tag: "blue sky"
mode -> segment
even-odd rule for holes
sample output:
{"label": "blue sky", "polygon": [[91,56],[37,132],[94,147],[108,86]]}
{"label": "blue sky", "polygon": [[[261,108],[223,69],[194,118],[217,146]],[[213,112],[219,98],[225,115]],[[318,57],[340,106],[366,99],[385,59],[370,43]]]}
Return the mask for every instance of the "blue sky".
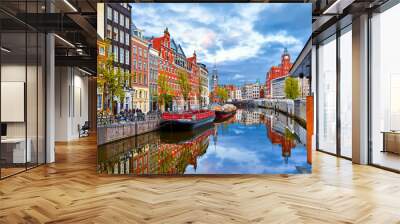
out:
{"label": "blue sky", "polygon": [[143,29],[145,36],[161,36],[165,28],[168,27],[170,34],[182,47],[187,57],[192,55],[195,50],[199,61],[207,65],[210,74],[215,61],[216,62],[221,84],[242,84],[259,80],[265,83],[265,76],[270,67],[279,63],[284,47],[287,47],[293,62],[311,34],[311,4],[297,3],[280,4],[276,3],[253,3],[249,4],[217,3],[200,4],[196,3],[185,4],[143,3],[133,3],[132,8],[132,21],[138,28]]}

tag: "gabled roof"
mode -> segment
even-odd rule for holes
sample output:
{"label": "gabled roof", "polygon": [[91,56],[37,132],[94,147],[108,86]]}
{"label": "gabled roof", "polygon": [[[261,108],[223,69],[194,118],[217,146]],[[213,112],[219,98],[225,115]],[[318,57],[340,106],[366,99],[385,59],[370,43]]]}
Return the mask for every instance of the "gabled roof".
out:
{"label": "gabled roof", "polygon": [[185,57],[186,57],[184,52],[180,44],[179,45],[178,52],[184,56]]}
{"label": "gabled roof", "polygon": [[177,53],[182,55],[186,58],[185,54],[180,44],[177,44],[174,39],[171,39],[171,48]]}
{"label": "gabled roof", "polygon": [[138,29],[134,23],[131,23],[131,30],[137,30]]}
{"label": "gabled roof", "polygon": [[177,46],[174,40],[175,39],[171,39],[171,47],[175,52],[179,52],[177,50]]}

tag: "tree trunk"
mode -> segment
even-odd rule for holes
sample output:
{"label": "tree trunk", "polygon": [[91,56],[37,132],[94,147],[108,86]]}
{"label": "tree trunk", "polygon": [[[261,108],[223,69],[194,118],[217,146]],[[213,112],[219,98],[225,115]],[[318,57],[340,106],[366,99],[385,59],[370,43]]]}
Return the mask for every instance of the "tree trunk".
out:
{"label": "tree trunk", "polygon": [[105,106],[104,104],[106,103],[107,96],[108,96],[107,92],[108,90],[106,88],[106,84],[104,84],[103,93],[103,99],[102,106],[104,112],[104,110],[107,111],[107,110],[109,106],[108,102]]}
{"label": "tree trunk", "polygon": [[114,96],[112,92],[110,95],[111,96],[110,101],[110,106],[109,104],[111,114],[114,114],[113,107],[114,100],[113,99]]}

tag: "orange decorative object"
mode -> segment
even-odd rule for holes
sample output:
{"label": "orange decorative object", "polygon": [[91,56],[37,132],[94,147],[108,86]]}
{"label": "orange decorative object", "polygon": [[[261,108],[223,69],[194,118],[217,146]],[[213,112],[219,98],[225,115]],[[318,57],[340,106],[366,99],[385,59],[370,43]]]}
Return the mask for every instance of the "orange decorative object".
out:
{"label": "orange decorative object", "polygon": [[307,151],[307,162],[310,164],[312,164],[312,136],[314,132],[314,111],[313,113],[314,105],[314,97],[312,96],[307,96],[306,99],[306,121],[307,137],[307,141],[306,145]]}

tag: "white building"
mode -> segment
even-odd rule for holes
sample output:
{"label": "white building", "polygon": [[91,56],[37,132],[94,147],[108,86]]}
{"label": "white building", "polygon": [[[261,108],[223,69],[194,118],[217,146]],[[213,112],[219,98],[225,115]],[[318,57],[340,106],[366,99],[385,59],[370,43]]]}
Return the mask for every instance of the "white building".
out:
{"label": "white building", "polygon": [[271,80],[271,97],[274,98],[285,98],[284,86],[285,84],[286,77],[281,77],[279,78],[278,78]]}
{"label": "white building", "polygon": [[208,70],[205,64],[199,63],[198,63],[200,70],[200,78],[202,89],[201,95],[202,101],[202,105],[200,106],[205,106],[209,104],[209,85]]}
{"label": "white building", "polygon": [[296,78],[298,79],[301,92],[300,93],[301,98],[304,98],[310,94],[309,92],[310,88],[309,83],[309,79],[307,78]]}
{"label": "white building", "polygon": [[252,99],[259,99],[260,97],[260,85],[258,83],[254,83],[256,84],[253,84],[252,89]]}
{"label": "white building", "polygon": [[238,87],[235,91],[235,98],[234,96],[235,100],[242,100],[242,96],[241,89]]}
{"label": "white building", "polygon": [[236,92],[236,90],[234,89],[232,90],[230,90],[229,93],[229,98],[231,101],[235,100]]}
{"label": "white building", "polygon": [[255,99],[261,98],[260,97],[260,87],[259,83],[253,83],[251,84],[245,84],[241,89],[241,93],[242,99],[246,100]]}

